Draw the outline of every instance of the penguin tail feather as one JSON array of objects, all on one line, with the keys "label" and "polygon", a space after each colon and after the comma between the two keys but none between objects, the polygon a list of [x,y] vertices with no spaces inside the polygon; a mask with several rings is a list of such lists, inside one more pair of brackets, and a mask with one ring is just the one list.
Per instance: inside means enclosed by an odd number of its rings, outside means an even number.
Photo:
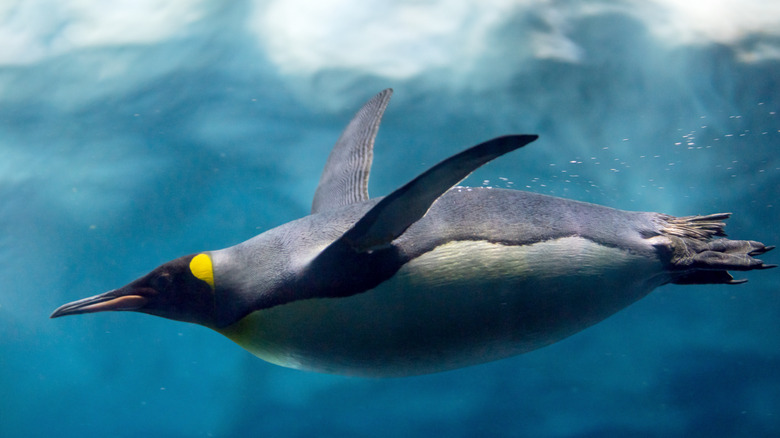
[{"label": "penguin tail feather", "polygon": [[724,221],[730,217],[732,213],[715,213],[717,214],[677,217],[665,215],[663,217],[664,226],[661,231],[664,235],[703,240],[707,240],[713,237],[726,237],[724,229],[726,225]]}]

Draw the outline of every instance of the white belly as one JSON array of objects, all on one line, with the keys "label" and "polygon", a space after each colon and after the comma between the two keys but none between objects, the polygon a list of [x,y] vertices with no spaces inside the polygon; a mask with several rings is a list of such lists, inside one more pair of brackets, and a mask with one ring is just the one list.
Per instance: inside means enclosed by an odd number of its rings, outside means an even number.
[{"label": "white belly", "polygon": [[400,376],[436,372],[513,356],[550,344],[590,326],[639,299],[667,280],[660,261],[633,254],[618,248],[605,247],[580,237],[568,237],[532,245],[510,246],[482,241],[459,241],[443,245],[403,266],[395,276],[375,289],[351,297],[302,300],[256,312],[221,332],[257,356],[283,366],[331,373],[376,376]]}]

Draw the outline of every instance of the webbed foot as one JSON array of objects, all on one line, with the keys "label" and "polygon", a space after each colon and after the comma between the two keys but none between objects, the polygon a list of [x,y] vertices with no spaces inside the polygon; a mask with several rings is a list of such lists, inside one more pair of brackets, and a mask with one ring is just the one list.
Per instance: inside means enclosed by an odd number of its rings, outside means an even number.
[{"label": "webbed foot", "polygon": [[712,236],[726,236],[723,231],[724,223],[718,221],[728,218],[728,213],[704,216],[693,216],[678,218],[664,218],[668,221],[663,233],[669,240],[669,262],[673,277],[672,282],[678,284],[711,284],[715,283],[738,284],[748,281],[743,279],[736,280],[726,271],[744,271],[774,268],[776,264],[767,264],[756,257],[774,249],[774,246],[769,246],[757,241],[721,239]]}]

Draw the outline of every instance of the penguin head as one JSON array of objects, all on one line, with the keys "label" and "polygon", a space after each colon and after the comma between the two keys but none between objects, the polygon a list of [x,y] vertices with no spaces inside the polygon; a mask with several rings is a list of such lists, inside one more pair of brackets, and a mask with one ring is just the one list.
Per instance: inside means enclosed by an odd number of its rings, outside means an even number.
[{"label": "penguin head", "polygon": [[105,293],[66,304],[55,310],[51,317],[108,311],[135,311],[180,321],[196,323],[209,327],[215,324],[215,293],[213,269],[210,256],[206,253],[181,257],[161,265],[146,275],[122,287]]}]

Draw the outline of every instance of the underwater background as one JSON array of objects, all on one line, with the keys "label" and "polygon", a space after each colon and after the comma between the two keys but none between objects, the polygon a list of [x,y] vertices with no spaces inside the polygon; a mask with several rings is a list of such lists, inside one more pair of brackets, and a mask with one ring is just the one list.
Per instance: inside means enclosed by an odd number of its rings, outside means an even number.
[{"label": "underwater background", "polygon": [[[0,9],[0,437],[223,437],[246,436],[303,437],[602,437],[780,437],[780,270],[747,273],[747,285],[665,286],[604,322],[551,346],[511,359],[434,375],[382,380],[304,373],[267,364],[207,328],[134,313],[109,313],[48,320],[49,314],[61,304],[121,286],[176,256],[233,245],[268,229],[308,214],[321,169],[342,128],[365,101],[385,87],[396,89],[377,138],[370,193],[383,196],[442,159],[491,137],[511,133],[537,133],[541,139],[480,169],[463,184],[515,188],[629,209],[685,215],[733,211],[727,230],[731,237],[780,244],[780,1],[673,1],[435,0],[416,2],[340,0],[197,1],[2,1]],[[777,252],[762,257],[778,264]]]}]

